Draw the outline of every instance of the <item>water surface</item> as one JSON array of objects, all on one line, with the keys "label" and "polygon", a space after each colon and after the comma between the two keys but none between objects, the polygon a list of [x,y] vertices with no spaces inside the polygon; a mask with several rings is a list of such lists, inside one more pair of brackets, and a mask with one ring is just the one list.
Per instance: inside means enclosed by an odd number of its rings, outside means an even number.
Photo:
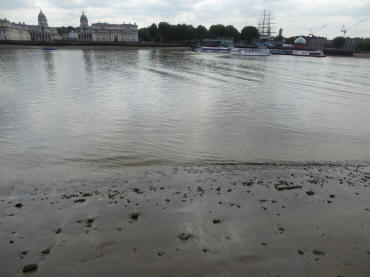
[{"label": "water surface", "polygon": [[370,157],[370,59],[339,57],[313,58],[282,56],[247,58],[232,58],[222,55],[175,51],[147,50],[70,50],[44,51],[36,49],[0,49],[0,158],[1,170],[3,174],[15,171],[29,173],[36,169],[65,167],[98,169],[134,165],[188,163],[310,162],[354,162],[369,163]]}]

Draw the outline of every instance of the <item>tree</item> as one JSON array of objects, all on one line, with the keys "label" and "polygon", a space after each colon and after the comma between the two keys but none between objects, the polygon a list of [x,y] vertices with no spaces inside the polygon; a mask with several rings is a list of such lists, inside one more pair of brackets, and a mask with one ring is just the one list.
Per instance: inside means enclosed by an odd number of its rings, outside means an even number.
[{"label": "tree", "polygon": [[142,28],[138,30],[138,32],[139,40],[144,41],[152,41],[151,34],[150,36],[149,29],[147,28]]},{"label": "tree", "polygon": [[361,50],[370,50],[370,40],[366,39],[362,39],[359,43],[358,49]]},{"label": "tree", "polygon": [[160,22],[158,25],[158,33],[159,37],[162,42],[164,41],[167,42],[171,40],[171,25],[169,23],[165,22]]},{"label": "tree", "polygon": [[346,39],[343,37],[336,37],[335,39],[334,37],[333,43],[333,47],[336,48],[343,48],[345,44]]},{"label": "tree", "polygon": [[196,31],[196,38],[199,39],[203,39],[207,37],[208,35],[208,30],[206,29],[207,28],[201,25],[200,25],[196,28],[195,33]]},{"label": "tree", "polygon": [[151,37],[152,41],[157,41],[158,37],[158,29],[156,24],[154,22],[149,28],[148,26],[148,30]]},{"label": "tree", "polygon": [[227,30],[225,26],[221,24],[218,24],[210,26],[209,31],[209,36],[212,38],[219,38],[226,37],[227,35]]},{"label": "tree", "polygon": [[229,25],[225,27],[226,35],[226,37],[232,37],[234,41],[238,41],[240,36],[240,34],[238,30],[232,25]]},{"label": "tree", "polygon": [[253,26],[247,26],[243,28],[241,32],[241,36],[240,36],[242,40],[246,40],[249,43],[251,43],[253,39],[256,39],[260,37],[260,36],[259,32],[257,28]]},{"label": "tree", "polygon": [[71,31],[75,31],[75,28],[71,26],[67,26],[69,27],[61,26],[63,27],[57,27],[57,33],[61,35],[67,34],[71,32]]},{"label": "tree", "polygon": [[276,41],[280,41],[280,42],[284,40],[284,37],[281,35],[279,35],[275,37],[274,40]]},{"label": "tree", "polygon": [[296,38],[295,37],[291,37],[289,38],[288,38],[285,40],[286,44],[293,44]]}]

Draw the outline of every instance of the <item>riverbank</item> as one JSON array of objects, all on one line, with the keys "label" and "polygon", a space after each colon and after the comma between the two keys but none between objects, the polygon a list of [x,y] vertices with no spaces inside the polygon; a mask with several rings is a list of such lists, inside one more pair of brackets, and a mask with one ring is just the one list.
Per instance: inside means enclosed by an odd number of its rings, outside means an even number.
[{"label": "riverbank", "polygon": [[36,276],[239,276],[369,276],[370,240],[368,233],[369,227],[369,201],[370,167],[354,167],[322,165],[207,165],[201,166],[155,166],[129,167],[76,177],[67,174],[64,179],[55,179],[48,181],[27,182],[15,179],[0,186],[0,208],[2,212],[0,223],[0,242],[2,246],[0,276],[22,276],[25,268]]},{"label": "riverbank", "polygon": [[67,41],[36,42],[30,41],[0,41],[0,49],[40,49],[53,47],[57,48],[66,49],[156,49],[179,50],[191,50],[191,46],[184,44],[162,43],[155,43],[139,42],[135,43],[119,42],[89,42]]},{"label": "riverbank", "polygon": [[360,52],[355,52],[354,55],[355,57],[366,58],[370,58],[370,52],[368,51],[364,51]]},{"label": "riverbank", "polygon": [[[144,46],[140,47],[136,46],[92,46],[94,45],[78,46],[69,45],[65,46],[57,46],[56,49],[72,49],[93,50],[129,50],[150,49],[172,50],[184,51],[188,51],[192,50],[191,47],[183,46],[170,47]],[[44,49],[45,47],[46,46],[34,45],[1,45],[0,43],[0,49]]]}]

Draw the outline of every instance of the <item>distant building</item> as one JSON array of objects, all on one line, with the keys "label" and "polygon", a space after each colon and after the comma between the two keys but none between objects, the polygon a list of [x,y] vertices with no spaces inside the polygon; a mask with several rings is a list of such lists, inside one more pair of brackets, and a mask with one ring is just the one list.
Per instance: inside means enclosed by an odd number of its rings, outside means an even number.
[{"label": "distant building", "polygon": [[40,12],[38,16],[38,25],[27,25],[29,28],[30,32],[31,40],[36,41],[51,41],[59,38],[59,37],[58,33],[55,27],[49,27],[48,24],[47,19],[44,13],[43,13],[41,9]]},{"label": "distant building", "polygon": [[347,50],[353,51],[357,49],[359,45],[361,39],[359,38],[348,38],[350,37],[346,38],[344,46],[344,49]]},{"label": "distant building", "polygon": [[311,37],[306,37],[306,47],[309,48],[318,50],[322,50],[322,49],[326,48],[327,44],[328,43],[327,38],[323,37],[319,37],[313,36]]},{"label": "distant building", "polygon": [[281,27],[279,30],[279,36],[282,37],[283,35],[283,29]]},{"label": "distant building", "polygon": [[93,40],[93,36],[92,31],[88,24],[88,20],[84,13],[85,12],[83,12],[80,18],[80,25],[77,29],[77,36],[78,40],[87,41],[91,41]]},{"label": "distant building", "polygon": [[27,41],[31,40],[29,29],[25,23],[13,23],[9,21],[6,19],[0,19],[0,40],[10,40]]},{"label": "distant building", "polygon": [[306,48],[307,46],[307,44],[306,39],[301,36],[297,38],[296,38],[293,44],[294,47],[297,48]]},{"label": "distant building", "polygon": [[[80,18],[80,26],[76,28],[76,32],[71,32],[63,38],[84,41],[94,41],[117,42],[138,42],[138,26],[135,24],[118,24],[96,23],[89,26],[87,17],[83,12]],[[48,26],[47,18],[41,10],[38,16],[38,25],[29,25],[12,23],[5,19],[0,19],[0,40],[21,40],[44,41],[51,41],[61,39],[63,37],[57,33],[57,28]]]},{"label": "distant building", "polygon": [[222,46],[227,47],[231,47],[234,45],[234,41],[233,38],[229,37],[231,38],[226,38],[208,39],[204,39],[201,41],[201,45],[206,46],[210,46],[210,47],[214,46],[215,47]]},{"label": "distant building", "polygon": [[138,42],[138,26],[135,24],[118,24],[100,23],[95,23],[90,26],[88,24],[88,20],[85,14],[83,12],[80,18],[80,26],[77,28],[78,40],[85,41],[89,41],[124,42]]},{"label": "distant building", "polygon": [[72,30],[72,31],[68,33],[68,35],[67,39],[74,40],[78,40],[79,38],[79,34],[76,32]]},{"label": "distant building", "polygon": [[136,24],[120,24],[98,23],[94,23],[91,27],[92,32],[94,41],[100,41],[123,42],[138,42],[138,28]]}]

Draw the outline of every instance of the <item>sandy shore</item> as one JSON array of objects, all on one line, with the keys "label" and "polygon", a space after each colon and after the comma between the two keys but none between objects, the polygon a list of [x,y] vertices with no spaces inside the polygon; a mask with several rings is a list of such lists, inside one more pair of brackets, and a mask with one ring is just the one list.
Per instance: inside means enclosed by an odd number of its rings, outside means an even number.
[{"label": "sandy shore", "polygon": [[[370,276],[370,168],[337,166],[214,165],[210,166],[164,166],[136,167],[117,170],[108,178],[94,176],[69,180],[65,183],[54,181],[37,184],[13,181],[0,186],[0,244],[0,276],[111,276],[210,276],[214,277],[241,276]],[[30,272],[23,273],[24,268]]]}]

